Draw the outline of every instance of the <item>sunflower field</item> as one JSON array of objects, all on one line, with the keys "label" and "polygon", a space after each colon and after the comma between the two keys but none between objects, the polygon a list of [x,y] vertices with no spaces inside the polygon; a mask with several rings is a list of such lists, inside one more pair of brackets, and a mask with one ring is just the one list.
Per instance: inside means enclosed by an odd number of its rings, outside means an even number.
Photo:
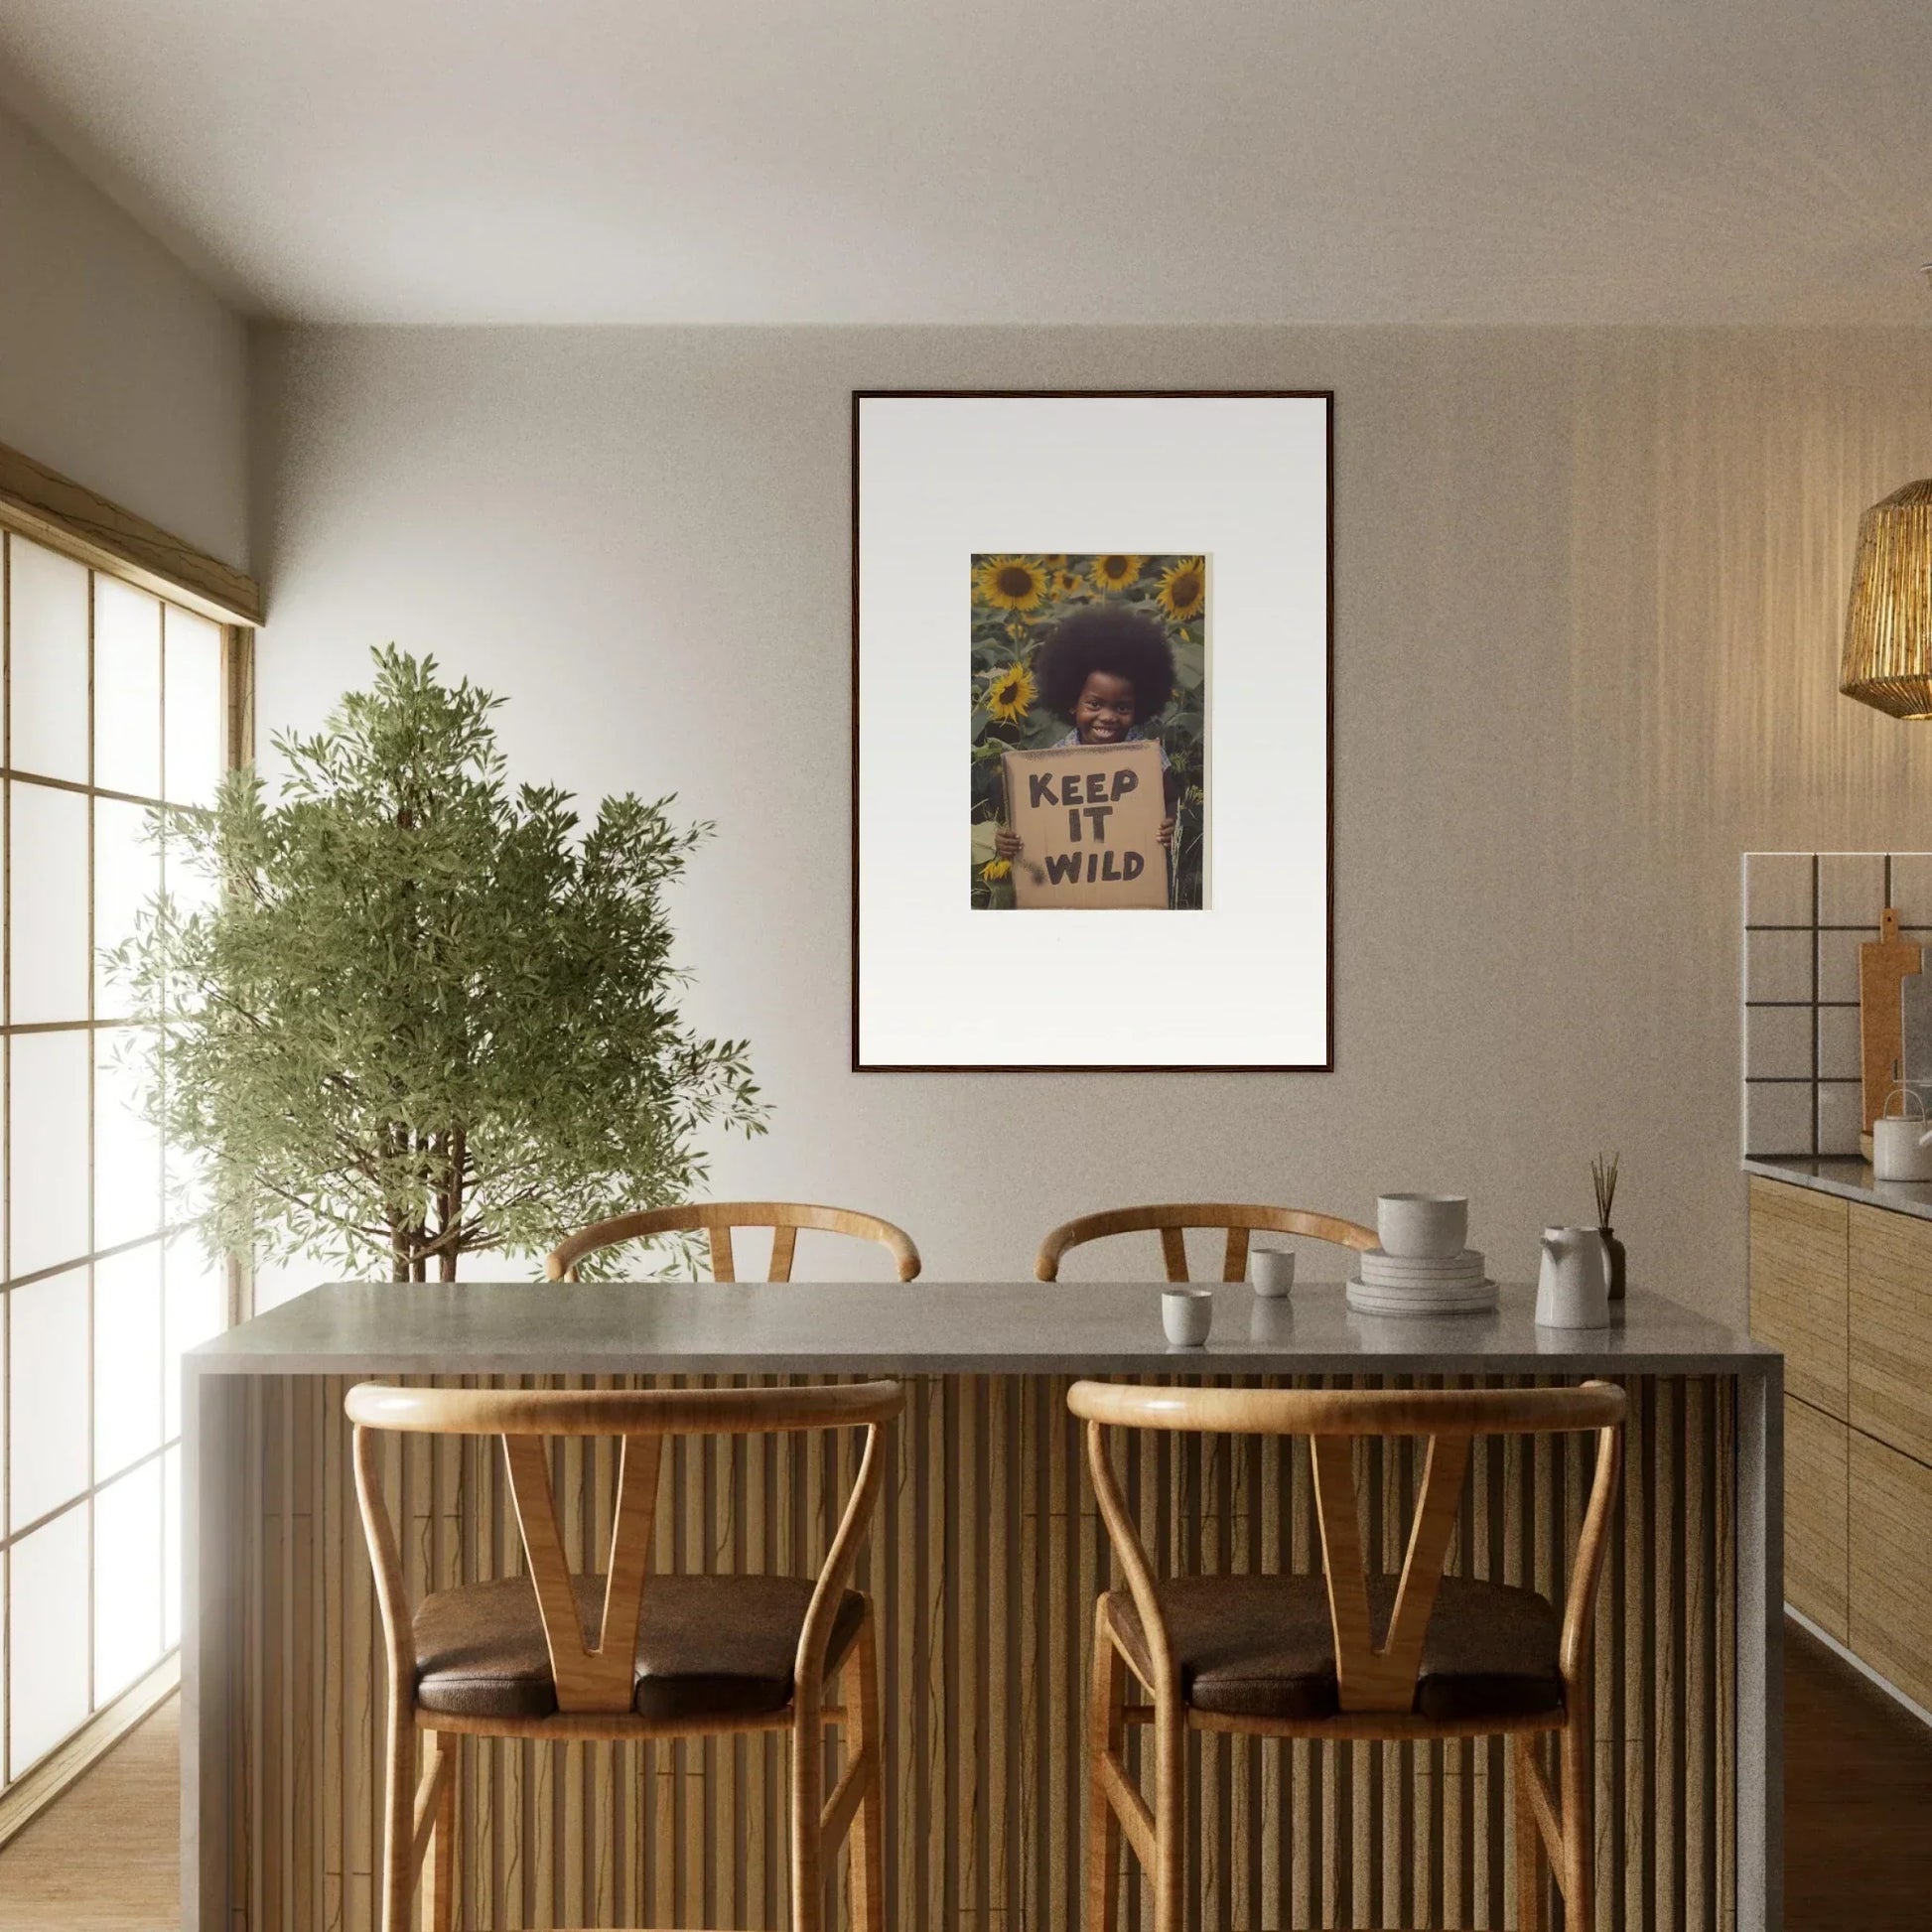
[{"label": "sunflower field", "polygon": [[1139,721],[1139,733],[1162,744],[1180,791],[1170,861],[1171,902],[1174,908],[1199,909],[1203,903],[1205,634],[1207,572],[1199,555],[1043,555],[988,554],[971,558],[971,895],[975,908],[1012,908],[1010,865],[995,852],[1001,807],[1001,757],[1007,750],[1047,748],[1066,736],[1070,724],[1040,704],[1033,665],[1038,646],[1072,610],[1097,603],[1118,604],[1161,621],[1173,646],[1176,672],[1175,693],[1164,713]]}]

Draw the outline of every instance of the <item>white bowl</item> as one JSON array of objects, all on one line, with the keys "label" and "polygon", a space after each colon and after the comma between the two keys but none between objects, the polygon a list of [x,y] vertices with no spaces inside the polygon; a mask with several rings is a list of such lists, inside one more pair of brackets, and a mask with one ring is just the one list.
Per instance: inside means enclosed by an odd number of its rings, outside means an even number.
[{"label": "white bowl", "polygon": [[1391,1257],[1449,1259],[1460,1255],[1466,1242],[1468,1207],[1466,1196],[1444,1194],[1404,1192],[1379,1195],[1377,1205],[1377,1226],[1383,1251]]}]

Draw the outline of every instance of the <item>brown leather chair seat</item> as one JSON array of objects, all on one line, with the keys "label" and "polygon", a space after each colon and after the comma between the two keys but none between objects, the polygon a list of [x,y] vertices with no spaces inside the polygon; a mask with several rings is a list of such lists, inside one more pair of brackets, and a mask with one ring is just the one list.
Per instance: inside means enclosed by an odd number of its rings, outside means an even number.
[{"label": "brown leather chair seat", "polygon": [[[1156,1586],[1187,1704],[1197,1711],[1236,1718],[1315,1722],[1338,1715],[1339,1707],[1325,1581],[1318,1576],[1213,1576],[1170,1580]],[[1564,1706],[1559,1667],[1560,1617],[1550,1601],[1528,1589],[1481,1581],[1443,1577],[1426,1636],[1414,1711],[1436,1722],[1502,1720],[1558,1714]],[[1109,1614],[1135,1670],[1151,1682],[1152,1666],[1139,1613],[1128,1591],[1113,1590],[1106,1598]],[[1385,1631],[1396,1592],[1395,1578],[1370,1578],[1368,1587],[1374,1629]]]},{"label": "brown leather chair seat", "polygon": [[[812,1579],[768,1576],[715,1577],[653,1574],[645,1582],[635,1649],[633,1710],[651,1720],[724,1719],[778,1713],[791,1702],[795,1651],[814,1587]],[[525,1577],[433,1591],[420,1601],[413,1620],[417,1704],[426,1712],[478,1719],[541,1719],[557,1712],[555,1689],[535,1591]],[[849,1589],[842,1596],[828,1649],[827,1676],[838,1672],[861,1625],[864,1598]],[[581,1618],[594,1633],[601,1618],[606,1580],[592,1576],[575,1578]]]}]

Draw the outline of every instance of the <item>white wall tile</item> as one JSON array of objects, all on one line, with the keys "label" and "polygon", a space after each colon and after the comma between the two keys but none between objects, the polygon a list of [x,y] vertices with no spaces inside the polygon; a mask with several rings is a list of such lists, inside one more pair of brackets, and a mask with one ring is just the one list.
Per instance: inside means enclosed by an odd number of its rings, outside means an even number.
[{"label": "white wall tile", "polygon": [[1813,1070],[1812,1007],[1747,1007],[1746,1022],[1745,1074],[1750,1079],[1811,1078]]},{"label": "white wall tile", "polygon": [[1812,998],[1811,935],[1805,931],[1753,930],[1746,934],[1746,1000],[1751,1001],[1808,1001]]},{"label": "white wall tile", "polygon": [[1809,1154],[1813,1145],[1813,1087],[1808,1083],[1784,1083],[1746,1082],[1746,1153],[1755,1156]]},{"label": "white wall tile", "polygon": [[1814,918],[1813,855],[1793,853],[1752,853],[1744,856],[1745,920],[1747,925],[1809,925]]},{"label": "white wall tile", "polygon": [[1893,906],[1898,910],[1901,927],[1932,927],[1932,853],[1892,854],[1891,863],[1891,897]]},{"label": "white wall tile", "polygon": [[1822,1155],[1857,1155],[1860,1151],[1860,1140],[1863,1124],[1862,1087],[1859,1082],[1828,1082],[1817,1087],[1817,1152]]},{"label": "white wall tile", "polygon": [[1862,944],[1878,938],[1878,927],[1866,929],[1822,931],[1817,935],[1818,961],[1817,997],[1822,1002],[1857,1002],[1860,996],[1859,949]]},{"label": "white wall tile", "polygon": [[1885,904],[1884,855],[1875,853],[1836,853],[1819,855],[1819,921],[1821,925],[1852,925],[1876,927]]},{"label": "white wall tile", "polygon": [[1860,1012],[1855,1008],[1820,1008],[1817,1014],[1817,1074],[1822,1079],[1858,1079],[1862,1073]]}]

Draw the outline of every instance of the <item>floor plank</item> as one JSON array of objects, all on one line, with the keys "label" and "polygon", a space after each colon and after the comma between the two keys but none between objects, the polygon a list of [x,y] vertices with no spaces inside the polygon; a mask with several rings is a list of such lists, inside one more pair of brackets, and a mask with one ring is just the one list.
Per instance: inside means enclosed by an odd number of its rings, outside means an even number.
[{"label": "floor plank", "polygon": [[179,1926],[179,1698],[171,1697],[0,1852],[0,1932],[174,1932]]},{"label": "floor plank", "polygon": [[[1932,1733],[1802,1630],[1787,1625],[1787,1932],[1925,1932],[1932,1871]],[[178,1925],[178,1700],[171,1699],[0,1854],[0,1932],[173,1932]]]},{"label": "floor plank", "polygon": [[1786,1683],[1786,1932],[1923,1932],[1932,1915],[1932,1732],[1808,1633],[1787,1622]]}]

